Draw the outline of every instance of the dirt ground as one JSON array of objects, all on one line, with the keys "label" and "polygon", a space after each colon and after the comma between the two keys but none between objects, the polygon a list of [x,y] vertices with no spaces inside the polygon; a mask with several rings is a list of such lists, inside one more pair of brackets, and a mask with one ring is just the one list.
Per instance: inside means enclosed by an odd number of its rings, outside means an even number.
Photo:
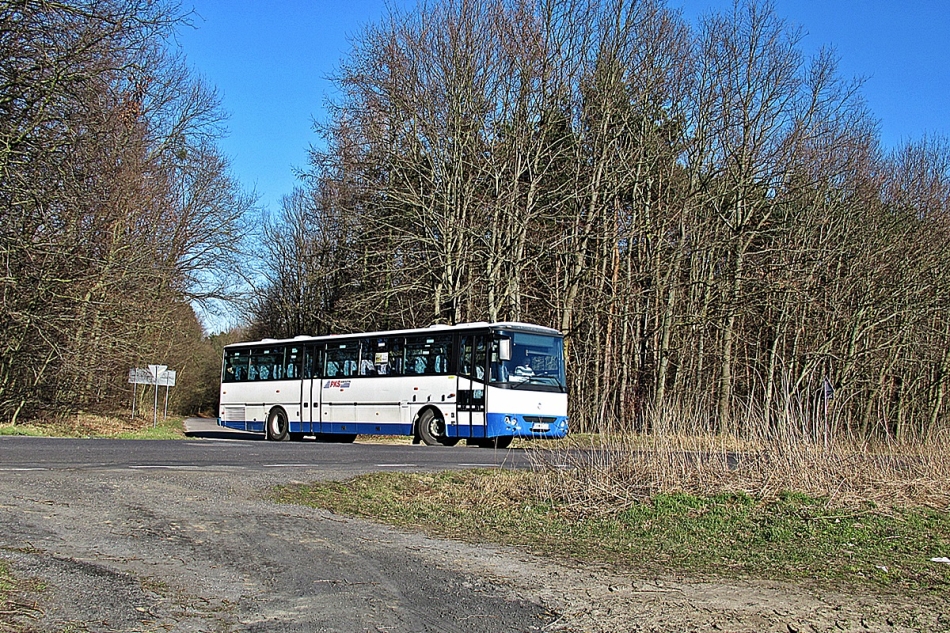
[{"label": "dirt ground", "polygon": [[304,631],[415,633],[422,631],[531,631],[608,633],[651,631],[811,632],[816,631],[950,631],[947,599],[940,596],[901,597],[864,589],[856,593],[831,592],[799,584],[644,577],[530,556],[521,551],[440,540],[302,507],[276,505],[263,498],[264,489],[287,478],[279,469],[255,474],[222,468],[214,471],[172,470],[0,471],[0,555],[19,577],[32,579],[39,590],[18,596],[21,605],[36,605],[19,619],[24,631]]}]

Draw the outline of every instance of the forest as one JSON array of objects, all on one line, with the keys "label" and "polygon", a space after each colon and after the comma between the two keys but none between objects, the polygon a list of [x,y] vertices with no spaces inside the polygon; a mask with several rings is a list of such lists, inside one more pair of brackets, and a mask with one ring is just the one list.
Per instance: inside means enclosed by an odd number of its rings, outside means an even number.
[{"label": "forest", "polygon": [[253,203],[229,174],[228,163],[215,144],[223,130],[223,114],[214,90],[196,78],[168,41],[186,18],[175,5],[159,0],[1,0],[0,5],[0,369],[0,421],[15,422],[61,416],[79,410],[130,408],[129,368],[163,363],[179,369],[179,387],[174,392],[178,409],[203,407],[209,387],[213,403],[220,359],[202,329],[192,306],[231,295],[234,280],[230,270]]},{"label": "forest", "polygon": [[[3,263],[0,326],[0,419],[17,419],[89,406],[117,406],[128,397],[124,371],[146,359],[189,368],[179,381],[215,392],[219,360],[193,309],[209,300],[239,300],[248,320],[236,336],[251,338],[313,335],[476,321],[528,321],[557,328],[566,335],[572,428],[577,431],[683,432],[821,442],[833,439],[932,442],[950,426],[950,142],[935,135],[884,149],[858,80],[841,77],[832,49],[805,56],[800,29],[782,19],[767,0],[746,0],[691,25],[661,0],[429,0],[365,26],[335,70],[327,118],[317,123],[308,165],[274,217],[254,229],[254,200],[233,180],[215,142],[225,126],[215,92],[192,75],[167,42],[186,17],[165,2],[76,0],[59,4],[0,1],[0,257]],[[265,251],[248,271],[246,248],[249,238]]]},{"label": "forest", "polygon": [[949,145],[943,138],[923,138],[890,152],[881,148],[875,119],[861,97],[860,82],[841,77],[830,49],[807,58],[801,50],[802,31],[780,18],[768,2],[749,0],[691,26],[659,0],[439,0],[369,26],[358,35],[334,77],[337,91],[303,182],[268,229],[269,282],[255,309],[254,332],[279,336],[484,320],[528,321],[556,327],[567,335],[572,427],[576,430],[688,430],[745,437],[844,438],[927,441],[946,428],[950,351]]}]

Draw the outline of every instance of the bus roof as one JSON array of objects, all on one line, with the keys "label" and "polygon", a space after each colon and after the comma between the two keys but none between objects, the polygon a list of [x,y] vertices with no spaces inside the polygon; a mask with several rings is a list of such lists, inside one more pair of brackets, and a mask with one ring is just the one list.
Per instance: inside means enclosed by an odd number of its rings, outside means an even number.
[{"label": "bus roof", "polygon": [[257,341],[247,341],[229,344],[224,348],[275,344],[298,343],[314,341],[321,341],[354,338],[423,334],[435,332],[453,332],[471,330],[500,329],[524,331],[555,336],[561,336],[560,332],[555,329],[530,323],[518,322],[472,322],[453,325],[434,324],[424,328],[339,334],[315,336],[298,335],[292,338],[282,339],[265,338]]}]

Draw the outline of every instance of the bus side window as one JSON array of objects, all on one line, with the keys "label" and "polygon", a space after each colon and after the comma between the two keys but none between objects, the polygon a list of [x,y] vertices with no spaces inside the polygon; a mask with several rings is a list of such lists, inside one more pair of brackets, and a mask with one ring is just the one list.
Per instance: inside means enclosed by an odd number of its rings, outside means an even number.
[{"label": "bus side window", "polygon": [[473,376],[477,381],[485,382],[485,367],[487,362],[486,345],[486,337],[483,335],[477,335],[472,338],[472,360],[474,368],[474,372]]},{"label": "bus side window", "polygon": [[225,363],[225,370],[223,380],[225,382],[240,382],[247,379],[248,358],[248,354],[246,350],[228,351]]},{"label": "bus side window", "polygon": [[390,339],[380,337],[380,338],[368,339],[366,351],[368,352],[366,359],[372,363],[374,375],[398,375],[397,360],[397,355],[401,353],[401,347],[400,340],[396,338]]},{"label": "bus side window", "polygon": [[472,351],[471,337],[467,336],[463,336],[460,341],[459,374],[466,376],[472,376]]},{"label": "bus side window", "polygon": [[442,375],[446,375],[450,373],[452,365],[452,340],[443,338],[435,344],[436,355],[435,362],[435,373]]},{"label": "bus side window", "polygon": [[427,362],[426,361],[426,357],[423,355],[416,355],[412,360],[409,366],[409,373],[420,375],[424,375],[426,371]]},{"label": "bus side window", "polygon": [[359,367],[360,346],[358,342],[350,342],[327,347],[326,353],[326,373],[327,377],[351,377],[356,375]]},{"label": "bus side window", "polygon": [[306,379],[318,377],[314,370],[314,369],[319,367],[317,360],[317,349],[312,346],[307,346],[304,351],[303,361],[301,369],[302,376]]},{"label": "bus side window", "polygon": [[423,337],[406,339],[406,347],[407,365],[404,370],[406,374],[426,375],[447,374],[451,365],[451,356],[450,352],[452,344],[452,337],[439,336],[435,337]]},{"label": "bus side window", "polygon": [[403,369],[404,341],[401,337],[393,337],[386,340],[387,352],[387,358],[386,371],[387,375],[403,375]]}]

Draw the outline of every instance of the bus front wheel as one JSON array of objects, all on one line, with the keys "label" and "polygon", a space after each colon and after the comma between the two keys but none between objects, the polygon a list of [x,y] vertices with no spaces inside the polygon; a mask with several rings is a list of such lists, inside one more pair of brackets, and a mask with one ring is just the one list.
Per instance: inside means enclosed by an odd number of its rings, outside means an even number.
[{"label": "bus front wheel", "polygon": [[490,445],[490,447],[498,449],[507,449],[511,444],[514,438],[511,436],[500,436],[495,438]]},{"label": "bus front wheel", "polygon": [[287,416],[283,409],[276,408],[271,411],[267,421],[267,439],[274,441],[283,441],[289,439],[289,424]]},{"label": "bus front wheel", "polygon": [[473,444],[482,448],[507,449],[511,444],[513,440],[513,436],[497,436],[499,437],[487,438],[480,438],[469,440],[469,445]]}]

